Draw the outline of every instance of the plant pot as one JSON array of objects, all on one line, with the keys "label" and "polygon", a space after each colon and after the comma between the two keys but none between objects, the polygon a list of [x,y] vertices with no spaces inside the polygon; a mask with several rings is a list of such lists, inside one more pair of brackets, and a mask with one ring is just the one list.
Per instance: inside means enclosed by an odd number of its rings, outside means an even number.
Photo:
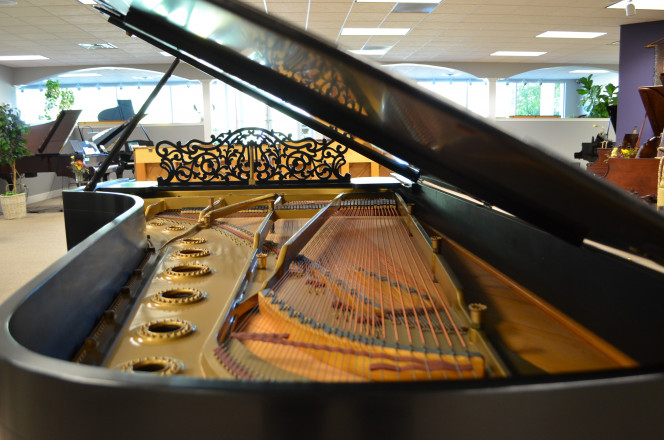
[{"label": "plant pot", "polygon": [[11,195],[0,195],[0,205],[2,208],[4,218],[9,220],[12,219],[24,218],[27,214],[26,197],[26,192],[17,194]]}]

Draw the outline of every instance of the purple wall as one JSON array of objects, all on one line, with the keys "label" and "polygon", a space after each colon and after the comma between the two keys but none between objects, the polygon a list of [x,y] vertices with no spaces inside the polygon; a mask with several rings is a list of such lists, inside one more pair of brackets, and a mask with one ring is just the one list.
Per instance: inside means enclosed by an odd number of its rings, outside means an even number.
[{"label": "purple wall", "polygon": [[[645,48],[645,46],[659,39],[664,37],[664,21],[657,21],[625,25],[621,25],[620,40],[619,67],[619,86],[617,134],[616,142],[620,143],[626,133],[631,133],[635,125],[639,131],[646,113],[637,89],[641,86],[653,86],[655,52],[655,48]],[[648,120],[645,125],[641,140],[641,144],[654,135]]]}]

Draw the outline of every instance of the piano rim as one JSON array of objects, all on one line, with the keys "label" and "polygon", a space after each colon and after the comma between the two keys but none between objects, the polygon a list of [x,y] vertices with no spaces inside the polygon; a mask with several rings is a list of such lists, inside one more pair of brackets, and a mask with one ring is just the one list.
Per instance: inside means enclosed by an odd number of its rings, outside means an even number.
[{"label": "piano rim", "polygon": [[[134,204],[130,208],[115,217],[113,221],[105,222],[82,242],[5,300],[0,306],[0,317],[3,323],[3,330],[0,334],[0,361],[15,364],[20,360],[24,360],[23,367],[47,375],[49,371],[68,371],[67,377],[79,377],[78,370],[89,379],[96,378],[106,383],[110,380],[118,384],[126,382],[132,375],[104,367],[81,365],[69,360],[63,360],[39,353],[23,345],[12,336],[11,323],[15,313],[36,290],[61,270],[70,265],[88,249],[98,247],[100,238],[126,228],[129,220],[136,217],[143,218],[143,199],[135,195],[111,192],[113,183],[108,181],[106,190],[102,192],[103,196],[127,198]],[[426,389],[445,389],[506,386],[552,383],[570,383],[578,381],[615,379],[652,374],[660,374],[664,379],[664,366],[623,368],[614,371],[610,370],[570,373],[564,373],[477,379],[470,381],[442,381],[426,382]],[[169,384],[183,382],[182,386],[192,386],[199,378],[176,375],[168,379]],[[314,383],[293,385],[295,390],[310,386],[319,387],[342,387],[347,384]],[[210,387],[211,381],[231,384],[242,381],[219,379],[200,379],[201,383],[194,386]],[[94,195],[94,193],[85,193],[79,189],[65,192],[65,196],[75,194],[83,194]],[[269,387],[273,385],[269,382],[258,382],[258,388]],[[383,382],[383,386],[399,388],[403,386]],[[353,386],[377,386],[373,383],[353,384]],[[275,389],[283,389],[288,383],[274,385]],[[252,387],[249,382],[242,382],[241,388]],[[252,190],[253,188],[225,188],[233,190]],[[404,385],[408,387],[418,387],[417,382]],[[154,380],[146,376],[139,375],[141,380]],[[143,223],[141,234],[145,234],[145,224]],[[157,379],[155,383],[159,383],[165,379]],[[335,192],[339,188],[329,188]],[[156,188],[158,192],[165,188]]]},{"label": "piano rim", "polygon": [[[33,291],[87,251],[94,248],[114,231],[125,232],[138,219],[143,219],[143,202],[141,198],[125,194],[109,193],[100,197],[111,205],[128,196],[133,205],[95,232],[0,305],[3,329],[0,333],[0,424],[9,432],[33,432],[34,418],[48,414],[48,419],[59,418],[58,424],[70,432],[70,438],[85,438],[80,430],[107,419],[108,415],[121,416],[144,410],[145,400],[171,398],[178,400],[178,419],[201,420],[200,403],[205,401],[215,407],[208,416],[215,422],[200,425],[210,430],[217,425],[222,409],[230,410],[229,422],[234,422],[238,407],[267,417],[274,399],[290,402],[284,407],[333,409],[340,399],[351,397],[355,406],[381,405],[406,411],[432,404],[443,407],[454,403],[455,415],[467,422],[469,432],[480,428],[482,422],[490,423],[500,417],[507,422],[516,422],[509,429],[519,433],[516,421],[541,416],[545,408],[556,422],[561,414],[584,414],[584,421],[573,428],[566,427],[569,439],[577,432],[584,435],[606,429],[607,436],[636,422],[652,433],[664,430],[664,419],[652,415],[664,405],[664,367],[624,369],[594,372],[442,382],[340,384],[336,383],[278,383],[196,378],[178,375],[165,377],[124,373],[102,367],[82,365],[35,352],[17,342],[10,332],[10,323],[15,311],[34,295]],[[72,409],[99,392],[106,397],[88,409],[79,426],[64,425]],[[148,423],[133,426],[137,433],[154,434],[155,427]],[[420,436],[434,428],[426,424],[415,428],[414,438]],[[158,430],[168,436],[178,430],[166,422]],[[70,191],[77,197],[94,197],[99,200],[98,194]],[[347,422],[372,426],[350,414]],[[276,435],[289,432],[289,427],[280,425]],[[418,416],[413,419],[402,418],[410,426]],[[626,414],[631,421],[627,424],[621,423]],[[57,399],[61,404],[52,406],[51,399]],[[588,402],[603,402],[588,408]],[[109,427],[107,434],[117,428]]]}]

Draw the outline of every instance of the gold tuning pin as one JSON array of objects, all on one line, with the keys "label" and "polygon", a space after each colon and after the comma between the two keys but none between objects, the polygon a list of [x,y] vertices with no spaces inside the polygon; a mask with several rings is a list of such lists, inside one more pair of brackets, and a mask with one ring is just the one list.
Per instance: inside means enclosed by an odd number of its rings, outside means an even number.
[{"label": "gold tuning pin", "polygon": [[479,303],[472,303],[468,305],[470,313],[471,327],[475,329],[481,329],[482,323],[483,315],[487,308],[487,306],[483,304]]},{"label": "gold tuning pin", "polygon": [[257,256],[257,265],[258,269],[266,269],[267,259],[267,253],[258,253]]},{"label": "gold tuning pin", "polygon": [[442,237],[435,235],[437,236],[431,236],[430,238],[433,252],[437,255],[440,251],[440,243],[442,239]]}]

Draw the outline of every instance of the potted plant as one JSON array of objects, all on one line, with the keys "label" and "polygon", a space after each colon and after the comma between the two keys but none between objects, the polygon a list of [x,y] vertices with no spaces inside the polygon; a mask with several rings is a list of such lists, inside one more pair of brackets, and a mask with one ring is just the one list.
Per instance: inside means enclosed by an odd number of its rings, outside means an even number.
[{"label": "potted plant", "polygon": [[618,96],[617,97],[618,87],[610,83],[603,85],[594,84],[592,77],[592,73],[588,77],[580,78],[579,81],[581,87],[577,89],[577,93],[581,96],[580,102],[583,108],[588,112],[587,116],[591,118],[606,118],[610,117],[609,108],[613,106],[617,106]]},{"label": "potted plant", "polygon": [[21,158],[29,155],[30,153],[26,146],[26,141],[23,135],[29,133],[29,128],[27,124],[20,119],[20,114],[18,110],[11,107],[9,104],[3,103],[0,107],[0,165],[6,164],[10,166],[12,177],[11,182],[8,186],[8,190],[4,195],[0,195],[0,201],[2,208],[4,217],[10,219],[24,217],[26,214],[26,195],[22,188],[19,187],[17,183],[19,176],[16,166],[16,161]]}]

